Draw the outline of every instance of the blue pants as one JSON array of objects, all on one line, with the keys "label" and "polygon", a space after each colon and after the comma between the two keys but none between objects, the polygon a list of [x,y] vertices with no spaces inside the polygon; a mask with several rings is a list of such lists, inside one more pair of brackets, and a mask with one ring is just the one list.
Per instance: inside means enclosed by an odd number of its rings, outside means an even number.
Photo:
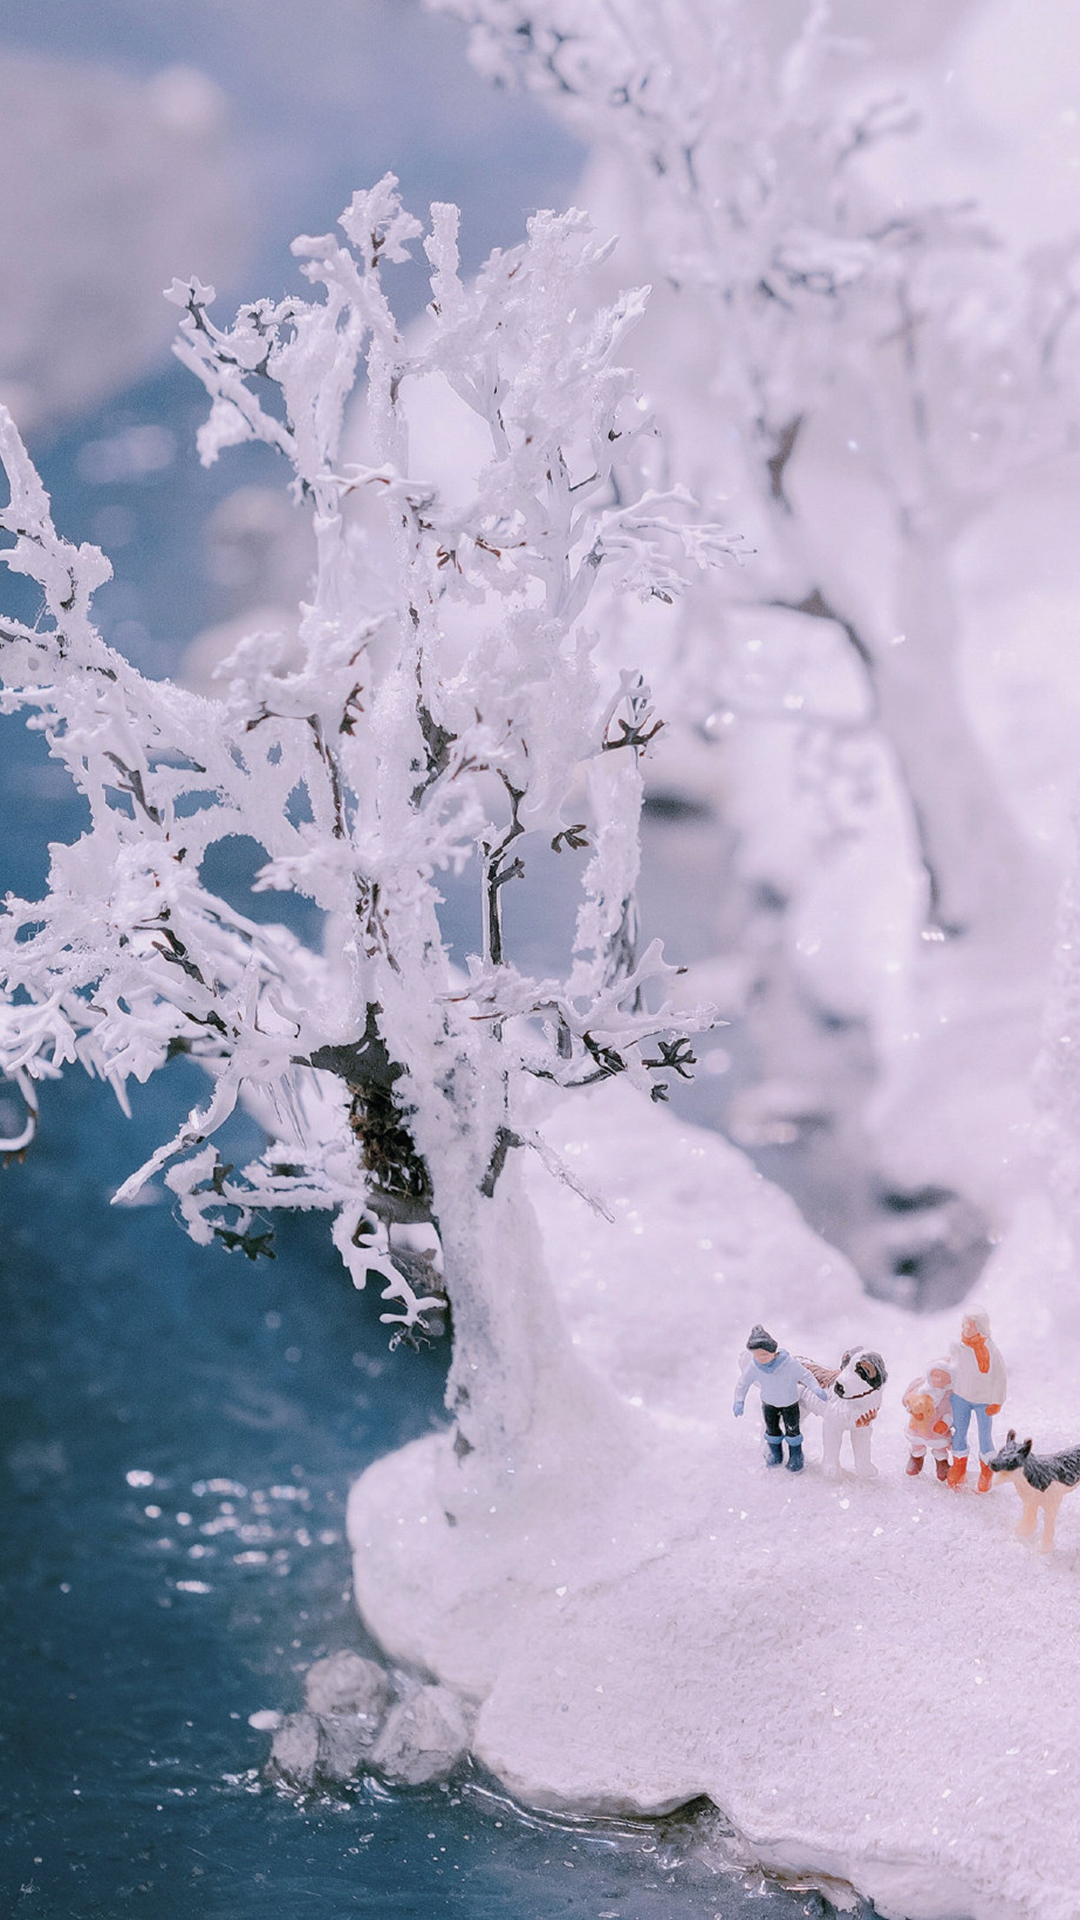
[{"label": "blue pants", "polygon": [[951,1393],[951,1406],[954,1431],[952,1441],[953,1454],[966,1456],[968,1451],[967,1439],[971,1415],[976,1415],[980,1460],[988,1460],[994,1451],[991,1421],[985,1404],[972,1403],[955,1392]]}]

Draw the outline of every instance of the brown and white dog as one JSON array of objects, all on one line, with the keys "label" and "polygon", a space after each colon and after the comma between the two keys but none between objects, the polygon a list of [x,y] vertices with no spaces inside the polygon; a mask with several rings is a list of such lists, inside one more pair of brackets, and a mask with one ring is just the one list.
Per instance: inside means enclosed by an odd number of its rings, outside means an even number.
[{"label": "brown and white dog", "polygon": [[829,1395],[824,1405],[809,1393],[799,1393],[804,1410],[820,1414],[823,1421],[823,1468],[827,1477],[834,1478],[839,1475],[841,1445],[844,1435],[848,1435],[856,1474],[862,1478],[874,1478],[878,1472],[871,1459],[872,1426],[881,1405],[883,1388],[888,1376],[881,1356],[875,1351],[858,1347],[845,1351],[837,1369],[826,1368],[808,1358],[803,1361]]},{"label": "brown and white dog", "polygon": [[1005,1445],[988,1461],[997,1481],[1004,1481],[1015,1485],[1022,1504],[1022,1517],[1015,1531],[1018,1538],[1029,1539],[1035,1535],[1040,1511],[1043,1519],[1040,1551],[1048,1554],[1053,1548],[1057,1514],[1066,1492],[1080,1484],[1080,1446],[1045,1456],[1034,1456],[1031,1451],[1032,1441],[1017,1442],[1015,1430],[1009,1429]]}]

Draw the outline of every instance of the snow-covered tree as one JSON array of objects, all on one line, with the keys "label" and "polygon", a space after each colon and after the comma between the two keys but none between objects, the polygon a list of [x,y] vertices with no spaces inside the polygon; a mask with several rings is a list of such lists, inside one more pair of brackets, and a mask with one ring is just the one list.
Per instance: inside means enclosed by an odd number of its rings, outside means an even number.
[{"label": "snow-covered tree", "polygon": [[[930,918],[953,925],[971,921],[971,860],[965,819],[957,837],[948,818],[977,792],[984,841],[1002,806],[987,775],[974,767],[944,783],[926,768],[926,724],[892,688],[897,630],[918,660],[942,707],[956,628],[940,558],[932,565],[926,541],[949,554],[962,524],[1021,461],[1056,444],[1049,420],[1061,418],[1061,336],[1076,304],[1065,263],[1008,261],[969,208],[889,206],[860,169],[879,143],[911,133],[917,118],[901,99],[873,93],[864,54],[831,31],[829,5],[813,0],[787,26],[741,0],[703,9],[689,0],[580,10],[556,0],[440,0],[472,24],[474,59],[502,84],[524,84],[548,99],[598,152],[598,193],[610,192],[616,163],[641,253],[677,293],[665,308],[666,338],[653,353],[648,373],[700,487],[743,498],[756,552],[734,588],[740,601],[835,618],[855,651],[908,791],[927,869]],[[900,579],[890,595],[878,553],[871,589],[858,566],[841,567],[822,534],[819,472],[802,488],[792,483],[818,423],[870,456],[859,477],[886,496],[900,539],[919,550],[890,560]],[[711,634],[711,664],[696,657],[702,703],[723,689],[723,669]],[[932,614],[911,607],[910,573],[933,573]],[[954,694],[940,724],[970,749],[970,727]]]},{"label": "snow-covered tree", "polygon": [[[545,1280],[519,1164],[533,1150],[569,1180],[537,1130],[551,1096],[623,1073],[656,1099],[694,1060],[686,1037],[711,1015],[672,1013],[663,994],[674,973],[656,942],[639,954],[633,934],[641,755],[659,724],[636,666],[604,679],[588,614],[595,583],[670,600],[690,570],[719,560],[725,539],[692,520],[685,495],[646,484],[656,431],[618,352],[644,301],[638,291],[593,314],[582,306],[583,278],[602,253],[583,214],[535,215],[525,244],[493,255],[471,287],[458,276],[456,208],[437,204],[425,242],[433,295],[423,340],[406,346],[381,281],[421,232],[388,176],[343,213],[344,236],[301,237],[293,248],[318,297],[246,304],[228,328],[210,318],[212,291],[191,280],[170,290],[184,314],[178,350],[213,398],[200,454],[259,439],[287,457],[296,500],[312,514],[318,565],[291,663],[260,633],[244,638],[222,670],[221,702],[140,675],[95,632],[91,599],[111,571],[98,549],[65,542],[9,416],[0,414],[0,452],[9,482],[3,561],[41,586],[40,618],[0,623],[3,708],[26,710],[87,801],[91,825],[74,845],[52,846],[48,893],[40,902],[6,898],[1,923],[0,1063],[28,1089],[75,1061],[123,1091],[184,1053],[210,1074],[210,1095],[124,1185],[123,1197],[163,1174],[193,1238],[258,1254],[270,1248],[269,1212],[280,1207],[330,1211],[334,1241],[357,1285],[380,1273],[391,1326],[409,1333],[447,1291],[456,1325],[451,1395],[463,1449],[507,1447],[528,1425],[556,1339],[546,1327]],[[503,899],[539,843],[554,845],[581,891],[575,949],[562,978],[532,979],[516,967],[503,928]],[[405,404],[435,382],[450,390],[488,440],[468,502],[449,507],[410,462]],[[207,888],[200,869],[208,847],[230,833],[255,837],[267,854],[255,886],[304,894],[325,916],[322,949],[247,917]],[[450,966],[439,921],[441,874],[471,876],[483,935],[464,972]],[[214,1137],[242,1099],[265,1120],[269,1143],[241,1170],[223,1162]],[[371,464],[340,459],[343,411],[360,373]]]},{"label": "snow-covered tree", "polygon": [[[593,146],[586,199],[633,236],[635,270],[658,284],[641,342],[641,365],[679,467],[704,503],[733,496],[752,554],[724,584],[704,583],[685,602],[682,654],[664,688],[666,707],[725,741],[747,877],[781,878],[791,898],[789,964],[828,1008],[868,1019],[888,1068],[878,1115],[904,1111],[900,1176],[933,1179],[916,1110],[928,1093],[909,1035],[927,1039],[997,1001],[996,1032],[1010,1028],[1008,1075],[1034,1039],[1055,884],[976,733],[962,680],[956,560],[962,539],[1001,492],[1076,443],[1078,410],[1075,259],[1064,247],[1022,259],[996,240],[976,208],[897,202],[874,183],[876,149],[913,131],[917,117],[875,73],[873,31],[856,43],[836,32],[827,0],[775,11],[741,0],[573,7],[564,0],[434,0],[470,23],[474,59],[497,82],[535,90]],[[886,944],[850,935],[866,921],[853,845],[876,830],[875,885],[886,815],[895,877],[893,917],[907,928]],[[952,1081],[999,1073],[995,1034],[978,1031]],[[791,819],[770,833],[771,804],[761,776],[783,763]],[[773,1071],[800,1072],[774,1031],[761,1037]],[[906,1093],[889,1081],[900,1048]],[[986,1166],[981,1198],[996,1191],[997,1172]]]}]

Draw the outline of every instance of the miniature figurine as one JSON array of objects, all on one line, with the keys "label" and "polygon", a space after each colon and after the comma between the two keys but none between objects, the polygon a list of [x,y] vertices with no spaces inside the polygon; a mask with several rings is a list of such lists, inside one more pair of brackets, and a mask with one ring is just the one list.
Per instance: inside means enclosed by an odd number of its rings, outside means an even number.
[{"label": "miniature figurine", "polygon": [[872,1426],[880,1408],[883,1388],[888,1376],[881,1356],[875,1351],[857,1347],[844,1352],[838,1368],[830,1369],[808,1359],[805,1364],[824,1393],[825,1407],[818,1407],[809,1397],[802,1400],[807,1410],[821,1414],[823,1421],[823,1469],[828,1478],[839,1476],[841,1443],[846,1433],[849,1437],[855,1472],[861,1478],[876,1478],[877,1470],[871,1460]]},{"label": "miniature figurine", "polygon": [[755,1325],[746,1341],[749,1358],[740,1375],[736,1389],[733,1410],[737,1418],[743,1414],[747,1390],[755,1384],[760,1390],[766,1432],[766,1466],[777,1467],[783,1463],[783,1441],[786,1437],[788,1449],[787,1466],[790,1472],[800,1472],[804,1464],[800,1417],[800,1389],[824,1402],[828,1396],[806,1366],[779,1347],[777,1341],[760,1325]]},{"label": "miniature figurine", "polygon": [[910,1477],[921,1473],[927,1451],[933,1455],[938,1480],[947,1481],[949,1471],[949,1457],[952,1433],[951,1402],[952,1377],[948,1364],[940,1360],[931,1364],[926,1375],[913,1381],[903,1396],[903,1404],[910,1416],[907,1428],[910,1455],[906,1470]]},{"label": "miniature figurine", "polygon": [[1032,1456],[1032,1439],[1017,1443],[1015,1430],[1010,1429],[1004,1446],[989,1461],[989,1467],[999,1479],[1011,1482],[1017,1489],[1023,1508],[1021,1520],[1015,1531],[1018,1538],[1029,1539],[1035,1534],[1040,1511],[1043,1518],[1040,1550],[1047,1554],[1053,1549],[1056,1517],[1065,1493],[1080,1484],[1080,1446],[1046,1456]]},{"label": "miniature figurine", "polygon": [[989,1462],[994,1449],[991,1420],[1000,1410],[1006,1396],[1007,1376],[1002,1356],[990,1337],[988,1313],[982,1307],[970,1307],[963,1317],[960,1341],[950,1348],[950,1369],[952,1377],[951,1404],[953,1431],[953,1459],[948,1475],[948,1486],[958,1489],[964,1485],[967,1465],[968,1433],[972,1413],[976,1415],[980,1462],[977,1492],[986,1492],[992,1484],[993,1474]]}]

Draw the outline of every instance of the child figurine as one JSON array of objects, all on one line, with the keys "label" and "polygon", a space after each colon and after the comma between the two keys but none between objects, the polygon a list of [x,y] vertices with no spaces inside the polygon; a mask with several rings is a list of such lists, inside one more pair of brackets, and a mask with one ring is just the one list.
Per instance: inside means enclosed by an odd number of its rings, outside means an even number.
[{"label": "child figurine", "polygon": [[749,1358],[740,1375],[735,1394],[733,1410],[736,1417],[743,1415],[746,1394],[750,1386],[757,1385],[760,1391],[766,1432],[766,1466],[779,1467],[783,1462],[783,1437],[787,1439],[788,1450],[787,1467],[792,1472],[802,1471],[804,1463],[800,1418],[799,1387],[826,1403],[828,1396],[808,1368],[778,1346],[777,1341],[760,1325],[755,1325],[746,1341]]},{"label": "child figurine", "polygon": [[946,1361],[934,1361],[926,1374],[914,1380],[903,1395],[903,1404],[910,1416],[907,1428],[910,1455],[906,1470],[909,1476],[920,1474],[928,1449],[934,1458],[937,1478],[944,1482],[948,1479],[950,1446],[952,1434],[951,1396],[952,1378]]},{"label": "child figurine", "polygon": [[972,1306],[963,1317],[960,1342],[950,1348],[950,1369],[952,1377],[951,1406],[953,1430],[953,1459],[948,1475],[948,1486],[958,1489],[964,1485],[967,1465],[968,1435],[972,1413],[976,1415],[980,1462],[977,1492],[984,1493],[993,1482],[993,1472],[989,1463],[994,1453],[991,1422],[1006,1397],[1007,1376],[1004,1360],[989,1335],[989,1318],[984,1308]]}]

